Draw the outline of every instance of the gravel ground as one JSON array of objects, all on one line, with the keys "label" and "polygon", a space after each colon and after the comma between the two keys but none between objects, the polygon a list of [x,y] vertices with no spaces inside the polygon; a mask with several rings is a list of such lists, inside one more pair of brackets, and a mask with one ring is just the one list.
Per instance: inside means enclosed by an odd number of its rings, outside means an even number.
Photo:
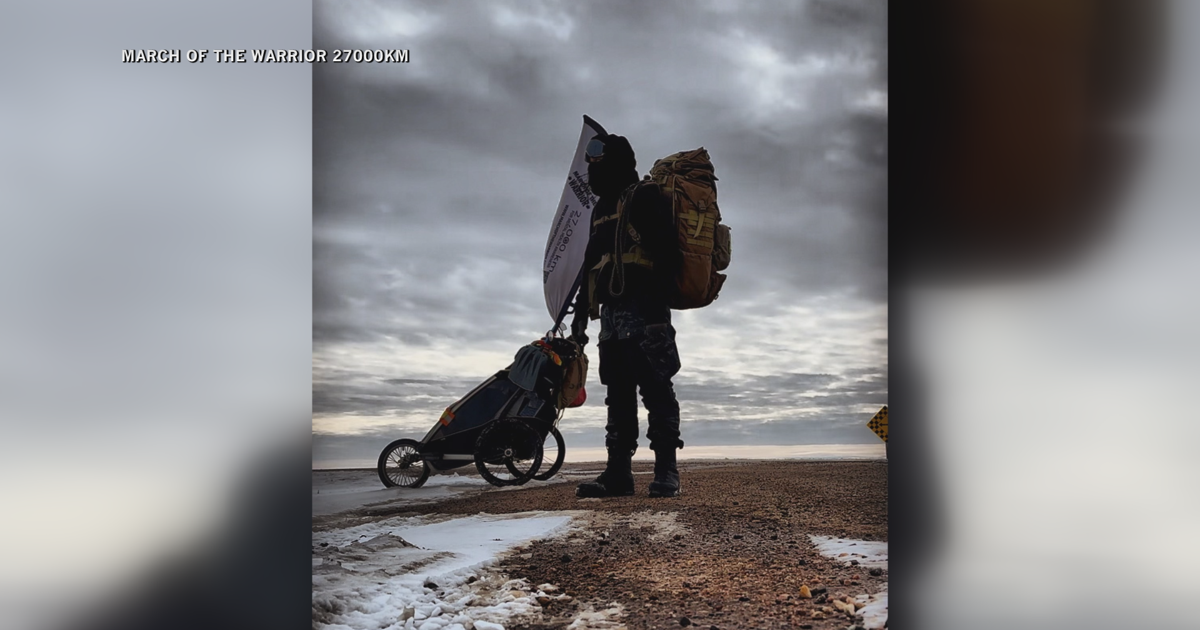
[{"label": "gravel ground", "polygon": [[[575,483],[603,466],[595,463],[569,465],[559,474],[570,482],[530,488],[487,491],[429,505],[368,508],[334,518],[314,518],[314,530],[345,525],[345,520],[434,513],[445,514],[509,513],[536,510],[587,510],[591,513],[569,537],[537,542],[502,561],[497,568],[512,578],[523,578],[531,584],[554,584],[571,598],[550,600],[544,605],[542,618],[509,627],[535,629],[566,628],[580,610],[609,608],[615,602],[625,611],[624,625],[631,629],[696,627],[702,629],[763,628],[844,629],[855,625],[852,616],[834,609],[833,600],[887,591],[888,571],[852,565],[818,554],[808,535],[887,542],[887,464],[881,461],[758,461],[716,462],[681,461],[683,495],[673,499],[652,499],[645,495],[653,464],[636,461],[638,496],[607,499],[579,499],[574,496]],[[813,597],[801,598],[801,586],[807,586]]]}]

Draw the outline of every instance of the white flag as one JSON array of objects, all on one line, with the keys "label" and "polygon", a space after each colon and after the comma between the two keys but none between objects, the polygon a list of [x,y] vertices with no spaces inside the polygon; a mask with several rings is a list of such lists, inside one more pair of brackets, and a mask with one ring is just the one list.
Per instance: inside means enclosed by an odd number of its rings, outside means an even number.
[{"label": "white flag", "polygon": [[544,293],[549,313],[554,322],[554,330],[558,328],[580,282],[581,272],[589,236],[592,209],[597,201],[587,183],[587,164],[585,158],[585,146],[594,135],[606,133],[601,125],[585,115],[582,130],[548,239],[544,257],[543,270]]}]

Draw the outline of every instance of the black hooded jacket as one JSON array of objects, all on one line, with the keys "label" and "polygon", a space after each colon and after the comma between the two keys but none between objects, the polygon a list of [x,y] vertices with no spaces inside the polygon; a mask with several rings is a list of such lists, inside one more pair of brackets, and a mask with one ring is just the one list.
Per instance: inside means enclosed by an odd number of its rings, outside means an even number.
[{"label": "black hooded jacket", "polygon": [[605,138],[608,147],[604,162],[589,165],[589,183],[599,199],[592,212],[590,235],[583,268],[584,278],[575,302],[576,318],[587,316],[590,304],[589,295],[593,292],[598,303],[614,307],[636,303],[637,310],[647,317],[647,323],[660,323],[670,320],[666,303],[675,288],[675,279],[682,257],[678,244],[670,197],[654,182],[642,182],[625,209],[630,225],[637,234],[643,251],[654,263],[653,270],[631,262],[623,265],[623,273],[614,278],[616,263],[610,263],[600,275],[594,288],[589,286],[590,271],[598,264],[605,253],[613,255],[618,244],[626,252],[633,243],[632,236],[622,229],[621,240],[617,241],[617,221],[606,221],[597,225],[595,221],[615,213],[621,193],[628,187],[639,182],[632,150],[622,136],[609,136]]}]

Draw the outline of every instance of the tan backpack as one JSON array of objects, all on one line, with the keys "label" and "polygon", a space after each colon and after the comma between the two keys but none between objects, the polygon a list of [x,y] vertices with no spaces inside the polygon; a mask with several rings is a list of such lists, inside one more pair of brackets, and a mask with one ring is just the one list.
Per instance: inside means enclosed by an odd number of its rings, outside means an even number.
[{"label": "tan backpack", "polygon": [[640,236],[629,223],[624,208],[640,187],[652,181],[671,199],[673,217],[677,230],[677,242],[682,254],[681,266],[676,277],[677,292],[668,302],[669,308],[681,310],[705,307],[715,300],[726,278],[726,274],[718,273],[728,267],[731,257],[731,229],[722,223],[716,199],[715,176],[707,151],[702,147],[695,150],[677,153],[656,161],[644,180],[627,188],[622,194],[614,214],[596,219],[594,226],[613,219],[618,221],[614,251],[622,253],[618,256],[606,252],[588,274],[592,320],[600,316],[595,292],[603,270],[611,264],[614,268],[609,279],[608,293],[613,296],[621,294],[624,286],[622,265],[634,264],[653,269],[654,263],[640,246]]},{"label": "tan backpack", "polygon": [[683,255],[677,281],[678,292],[669,307],[681,310],[707,306],[715,300],[726,278],[726,274],[718,273],[729,267],[731,251],[730,228],[721,223],[721,214],[717,204],[714,168],[706,150],[702,147],[695,150],[677,153],[656,161],[649,173],[650,178],[659,184],[664,192],[671,195],[679,245]]},{"label": "tan backpack", "polygon": [[[682,261],[676,280],[677,292],[668,305],[672,309],[683,310],[707,306],[715,300],[726,278],[725,274],[719,273],[729,266],[731,254],[731,237],[729,227],[721,223],[721,214],[717,204],[714,169],[706,150],[702,147],[695,150],[677,153],[656,161],[646,177],[658,184],[663,193],[670,196]],[[652,267],[653,263],[643,255],[639,246],[635,245],[624,257],[625,261]],[[622,197],[620,206],[634,193],[632,187]],[[623,208],[619,207],[616,215],[623,216]],[[634,232],[634,241],[639,240]]]}]

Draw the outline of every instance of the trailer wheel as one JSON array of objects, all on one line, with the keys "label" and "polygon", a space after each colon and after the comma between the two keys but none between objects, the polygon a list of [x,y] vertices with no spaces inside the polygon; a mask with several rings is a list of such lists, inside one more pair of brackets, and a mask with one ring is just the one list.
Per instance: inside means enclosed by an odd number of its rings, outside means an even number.
[{"label": "trailer wheel", "polygon": [[516,418],[505,418],[491,422],[480,434],[476,442],[474,457],[477,469],[482,477],[491,484],[497,486],[521,485],[529,481],[540,467],[543,457],[542,436],[525,422]]},{"label": "trailer wheel", "polygon": [[386,487],[396,487],[419,488],[425,483],[430,474],[430,466],[423,458],[420,451],[420,443],[411,439],[399,439],[388,445],[382,452],[378,461],[378,473],[381,480]]},{"label": "trailer wheel", "polygon": [[534,475],[533,479],[541,481],[545,481],[551,479],[559,470],[564,462],[565,452],[565,443],[563,437],[556,427],[551,426],[547,438],[552,436],[554,440],[552,446],[548,438],[543,446],[544,453],[543,458],[543,463],[552,460],[552,465],[545,471]]}]

